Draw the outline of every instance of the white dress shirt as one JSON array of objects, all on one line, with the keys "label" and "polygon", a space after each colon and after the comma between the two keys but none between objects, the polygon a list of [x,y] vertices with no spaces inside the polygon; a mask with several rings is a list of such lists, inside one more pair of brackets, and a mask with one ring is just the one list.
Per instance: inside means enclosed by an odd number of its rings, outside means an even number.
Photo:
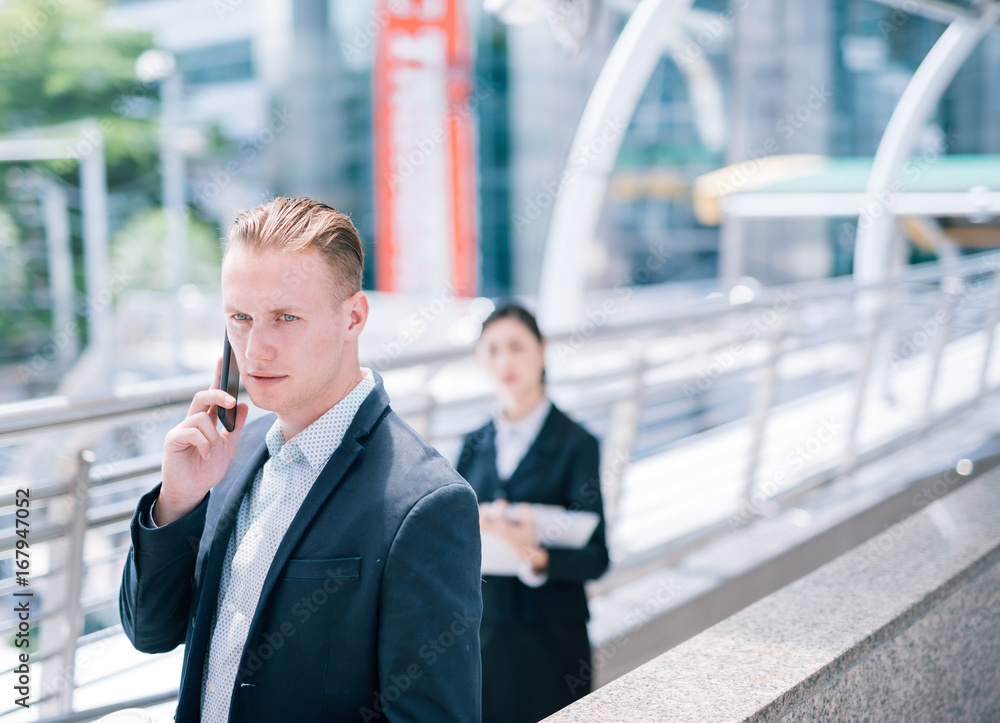
[{"label": "white dress shirt", "polygon": [[296,436],[285,442],[279,421],[275,421],[265,437],[270,457],[256,476],[239,509],[235,529],[227,548],[202,684],[201,719],[204,723],[226,723],[229,718],[231,698],[251,623],[258,605],[263,583],[278,547],[308,493],[342,439],[362,403],[375,385],[371,369],[362,368],[364,379],[337,404]]},{"label": "white dress shirt", "polygon": [[544,396],[524,417],[514,421],[508,420],[501,410],[496,412],[494,420],[496,429],[495,443],[497,472],[501,481],[508,480],[518,466],[537,437],[551,408],[551,401]]},{"label": "white dress shirt", "polygon": [[[512,421],[506,418],[501,409],[495,413],[494,422],[496,430],[495,443],[497,472],[501,481],[508,480],[525,456],[537,437],[551,409],[551,401],[545,396],[525,415],[518,420]],[[537,573],[527,561],[522,560],[517,575],[522,582],[530,587],[539,587],[547,581],[548,577],[547,573]]]}]

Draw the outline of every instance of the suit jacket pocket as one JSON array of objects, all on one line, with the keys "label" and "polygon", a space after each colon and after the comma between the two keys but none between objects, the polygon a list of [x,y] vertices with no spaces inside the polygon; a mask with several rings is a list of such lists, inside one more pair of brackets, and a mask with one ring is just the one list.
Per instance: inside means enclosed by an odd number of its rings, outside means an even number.
[{"label": "suit jacket pocket", "polygon": [[362,557],[347,557],[345,558],[315,559],[289,559],[286,564],[283,577],[287,580],[296,579],[308,580],[313,579],[355,579],[360,577]]}]

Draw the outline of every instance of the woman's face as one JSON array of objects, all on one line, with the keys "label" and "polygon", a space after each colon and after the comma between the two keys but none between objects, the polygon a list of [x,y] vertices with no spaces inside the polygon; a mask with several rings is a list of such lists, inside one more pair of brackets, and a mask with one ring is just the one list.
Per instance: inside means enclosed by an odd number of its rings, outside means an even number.
[{"label": "woman's face", "polygon": [[516,319],[507,317],[492,322],[482,332],[476,350],[476,356],[494,382],[503,390],[515,396],[538,391],[542,385],[542,374],[544,366],[544,346],[524,324]]}]

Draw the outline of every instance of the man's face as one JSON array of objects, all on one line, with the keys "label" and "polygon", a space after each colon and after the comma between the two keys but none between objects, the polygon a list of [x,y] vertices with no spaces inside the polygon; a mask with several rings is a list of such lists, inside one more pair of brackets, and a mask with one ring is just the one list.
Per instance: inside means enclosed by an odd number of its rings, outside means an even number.
[{"label": "man's face", "polygon": [[351,333],[351,304],[335,301],[333,271],[319,250],[255,252],[235,245],[228,250],[222,269],[222,293],[228,333],[244,383],[254,404],[263,409],[276,412],[281,420],[291,422],[291,427],[303,427],[312,422],[339,400],[347,390],[338,374],[344,360],[346,340],[357,337],[358,329]]}]

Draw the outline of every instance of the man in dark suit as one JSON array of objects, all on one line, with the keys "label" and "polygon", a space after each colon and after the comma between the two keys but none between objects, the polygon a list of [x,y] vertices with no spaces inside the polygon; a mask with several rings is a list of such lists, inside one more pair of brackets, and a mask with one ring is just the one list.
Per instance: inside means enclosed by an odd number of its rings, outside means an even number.
[{"label": "man in dark suit", "polygon": [[[180,723],[385,720],[477,722],[480,718],[480,549],[477,500],[470,486],[421,438],[392,411],[380,377],[358,363],[357,341],[369,314],[361,284],[362,251],[355,227],[345,215],[309,199],[278,198],[240,216],[230,230],[221,278],[228,333],[246,388],[257,407],[276,412],[244,427],[248,409],[219,388],[219,366],[215,388],[196,393],[186,419],[165,436],[161,484],[141,499],[132,521],[132,547],[125,566],[120,601],[123,627],[137,650],[162,653],[186,644],[176,720]],[[236,413],[233,432],[216,430],[217,407]]]}]

